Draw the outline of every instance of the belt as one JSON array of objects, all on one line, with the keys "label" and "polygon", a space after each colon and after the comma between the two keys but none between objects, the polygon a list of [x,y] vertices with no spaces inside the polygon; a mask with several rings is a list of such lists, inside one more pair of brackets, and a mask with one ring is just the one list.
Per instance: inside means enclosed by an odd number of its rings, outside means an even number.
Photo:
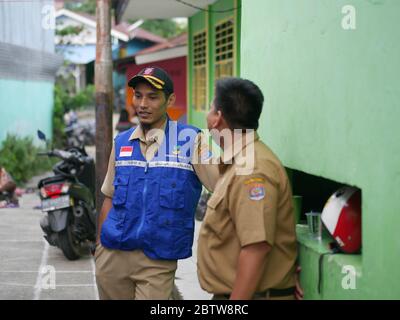
[{"label": "belt", "polygon": [[[295,287],[289,287],[291,288],[279,289],[268,289],[262,292],[258,292],[254,293],[253,298],[254,299],[260,298],[277,297],[283,297],[287,296],[294,295],[295,291]],[[223,294],[221,295],[228,299],[230,298],[230,294]]]}]

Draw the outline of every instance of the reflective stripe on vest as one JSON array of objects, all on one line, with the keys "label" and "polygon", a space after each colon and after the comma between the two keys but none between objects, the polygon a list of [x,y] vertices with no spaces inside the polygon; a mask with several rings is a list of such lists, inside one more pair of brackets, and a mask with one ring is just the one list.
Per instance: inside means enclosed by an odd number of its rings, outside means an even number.
[{"label": "reflective stripe on vest", "polygon": [[[194,171],[192,165],[190,164],[177,162],[165,161],[156,161],[152,162],[148,162],[148,164],[150,168],[154,167],[158,167],[173,168]],[[147,162],[143,161],[131,160],[119,160],[121,161],[116,161],[115,167],[119,167],[146,167]]]}]

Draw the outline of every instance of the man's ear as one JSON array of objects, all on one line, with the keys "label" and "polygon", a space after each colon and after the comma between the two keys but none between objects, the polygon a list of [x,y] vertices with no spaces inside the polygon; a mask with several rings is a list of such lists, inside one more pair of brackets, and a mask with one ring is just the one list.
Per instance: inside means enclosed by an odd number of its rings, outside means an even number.
[{"label": "man's ear", "polygon": [[208,117],[207,118],[209,122],[208,124],[210,125],[210,129],[216,129],[220,128],[223,119],[222,118],[222,113],[220,110],[214,111],[216,110],[211,110]]},{"label": "man's ear", "polygon": [[216,113],[213,123],[213,128],[217,128],[221,127],[221,124],[222,126],[224,120],[223,119],[222,113],[221,110],[217,110]]},{"label": "man's ear", "polygon": [[176,100],[176,96],[173,92],[172,94],[170,94],[169,98],[168,96],[167,107],[169,107],[175,105]]}]

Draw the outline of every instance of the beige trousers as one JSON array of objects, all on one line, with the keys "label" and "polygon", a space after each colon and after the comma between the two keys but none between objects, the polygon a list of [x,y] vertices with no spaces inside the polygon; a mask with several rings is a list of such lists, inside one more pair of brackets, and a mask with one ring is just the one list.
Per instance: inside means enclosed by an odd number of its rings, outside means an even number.
[{"label": "beige trousers", "polygon": [[177,267],[177,261],[159,260],[153,260],[149,258],[140,250],[128,251],[112,250],[98,245],[95,253],[96,279],[100,300],[115,300],[115,299],[128,300],[134,299],[141,300],[166,300],[171,298],[173,288],[175,272]]}]

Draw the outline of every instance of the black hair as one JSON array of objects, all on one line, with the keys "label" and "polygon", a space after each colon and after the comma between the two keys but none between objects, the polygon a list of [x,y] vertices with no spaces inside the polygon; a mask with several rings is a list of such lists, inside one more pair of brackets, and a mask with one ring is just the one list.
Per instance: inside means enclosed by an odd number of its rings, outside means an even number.
[{"label": "black hair", "polygon": [[264,100],[264,97],[259,87],[249,80],[238,78],[229,77],[218,80],[216,83],[214,104],[216,109],[221,111],[224,118],[231,129],[257,129],[259,125],[259,118],[261,114]]}]

